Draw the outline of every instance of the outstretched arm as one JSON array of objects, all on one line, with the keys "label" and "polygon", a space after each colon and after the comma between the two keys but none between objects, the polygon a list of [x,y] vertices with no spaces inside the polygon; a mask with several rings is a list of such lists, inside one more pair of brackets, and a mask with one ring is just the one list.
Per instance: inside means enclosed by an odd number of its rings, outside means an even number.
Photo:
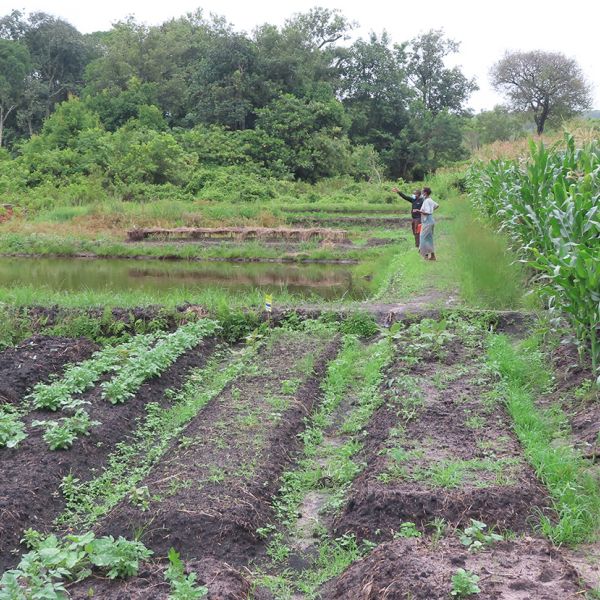
[{"label": "outstretched arm", "polygon": [[414,197],[404,194],[403,192],[394,188],[395,189],[391,191],[396,191],[401,197],[407,201],[412,203],[414,199]]}]

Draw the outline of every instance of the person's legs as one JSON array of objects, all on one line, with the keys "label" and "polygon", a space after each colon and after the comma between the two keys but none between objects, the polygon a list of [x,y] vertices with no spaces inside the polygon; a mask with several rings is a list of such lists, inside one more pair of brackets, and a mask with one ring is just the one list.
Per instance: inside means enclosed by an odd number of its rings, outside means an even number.
[{"label": "person's legs", "polygon": [[420,219],[414,219],[413,217],[412,222],[412,232],[415,239],[415,247],[419,249],[420,229]]}]

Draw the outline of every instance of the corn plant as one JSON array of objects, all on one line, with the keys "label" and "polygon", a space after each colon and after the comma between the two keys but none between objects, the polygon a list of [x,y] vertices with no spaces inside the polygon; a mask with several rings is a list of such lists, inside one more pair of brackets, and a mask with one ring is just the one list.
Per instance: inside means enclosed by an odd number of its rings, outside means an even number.
[{"label": "corn plant", "polygon": [[122,403],[134,395],[139,388],[146,380],[159,375],[180,357],[186,351],[194,347],[207,335],[213,334],[217,328],[217,322],[207,319],[187,324],[157,342],[155,346],[149,349],[138,357],[135,361],[128,361],[121,367],[116,377],[111,380],[101,384],[103,389],[102,396],[113,404]]},{"label": "corn plant", "polygon": [[480,210],[499,224],[508,234],[523,260],[537,272],[542,291],[551,310],[566,314],[575,331],[583,349],[588,349],[591,356],[592,364],[600,386],[600,345],[598,338],[600,313],[600,144],[593,143],[582,149],[576,148],[573,137],[566,135],[566,148],[561,150],[556,147],[549,150],[542,145],[531,144],[531,156],[527,163],[512,161],[493,161],[486,166],[476,165],[470,170],[468,178],[472,200]]}]

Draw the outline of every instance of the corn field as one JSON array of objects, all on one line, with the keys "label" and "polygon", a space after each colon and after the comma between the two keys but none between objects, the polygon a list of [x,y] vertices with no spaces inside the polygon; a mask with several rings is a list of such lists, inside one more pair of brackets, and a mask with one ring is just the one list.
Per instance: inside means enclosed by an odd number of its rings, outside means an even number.
[{"label": "corn field", "polygon": [[600,324],[600,144],[596,141],[577,149],[573,136],[567,135],[565,146],[546,149],[543,144],[530,143],[530,157],[525,160],[498,160],[472,166],[468,174],[468,185],[471,198],[476,207],[506,231],[523,260],[538,273],[542,291],[547,298],[549,307],[566,315],[574,328],[583,350],[590,353],[594,372],[600,385],[600,349],[598,335]]}]

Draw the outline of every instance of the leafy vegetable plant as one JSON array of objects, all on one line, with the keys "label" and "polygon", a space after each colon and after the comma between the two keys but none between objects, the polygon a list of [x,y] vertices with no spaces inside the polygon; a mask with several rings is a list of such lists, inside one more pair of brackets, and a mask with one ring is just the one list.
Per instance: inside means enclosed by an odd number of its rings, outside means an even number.
[{"label": "leafy vegetable plant", "polygon": [[475,552],[481,549],[485,546],[490,545],[497,541],[500,541],[504,538],[500,535],[492,533],[486,533],[487,525],[480,521],[472,519],[471,521],[471,525],[465,529],[460,537],[460,540],[462,544],[468,547],[469,551]]},{"label": "leafy vegetable plant", "polygon": [[70,448],[79,435],[88,435],[92,427],[101,424],[97,421],[92,421],[88,413],[83,409],[79,409],[73,416],[56,420],[37,420],[32,423],[33,426],[40,426],[46,428],[43,437],[48,444],[51,450],[64,449]]},{"label": "leafy vegetable plant", "polygon": [[478,586],[479,577],[473,573],[462,568],[459,568],[453,576],[452,581],[451,595],[457,598],[465,598],[478,593],[482,590]]},{"label": "leafy vegetable plant", "polygon": [[197,577],[195,573],[191,573],[185,576],[185,569],[184,565],[175,549],[171,548],[168,554],[169,566],[165,572],[165,580],[171,585],[171,592],[169,595],[169,600],[195,600],[205,597],[209,590],[204,586],[197,586],[196,581]]},{"label": "leafy vegetable plant", "polygon": [[0,448],[4,447],[13,448],[17,446],[19,442],[26,438],[26,434],[24,431],[24,425],[19,419],[18,413],[10,407],[6,406],[0,408]]}]

